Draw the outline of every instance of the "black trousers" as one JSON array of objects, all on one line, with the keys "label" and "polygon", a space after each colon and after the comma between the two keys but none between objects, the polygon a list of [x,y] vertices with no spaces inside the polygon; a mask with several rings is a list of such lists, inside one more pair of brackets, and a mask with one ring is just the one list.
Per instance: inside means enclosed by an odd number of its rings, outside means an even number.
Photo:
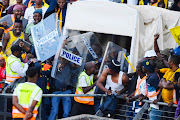
[{"label": "black trousers", "polygon": [[71,113],[72,116],[83,114],[89,114],[94,115],[95,113],[94,105],[89,105],[76,102],[74,102]]},{"label": "black trousers", "polygon": [[13,118],[13,120],[23,120],[23,118]]}]

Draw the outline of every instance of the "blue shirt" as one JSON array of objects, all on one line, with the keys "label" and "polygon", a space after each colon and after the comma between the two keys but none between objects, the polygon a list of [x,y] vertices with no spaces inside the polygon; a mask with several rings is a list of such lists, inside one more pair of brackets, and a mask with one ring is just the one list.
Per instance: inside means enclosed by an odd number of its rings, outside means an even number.
[{"label": "blue shirt", "polygon": [[157,90],[159,88],[158,85],[160,81],[160,79],[156,72],[152,73],[149,73],[151,74],[147,77],[146,81],[148,92],[151,92]]}]

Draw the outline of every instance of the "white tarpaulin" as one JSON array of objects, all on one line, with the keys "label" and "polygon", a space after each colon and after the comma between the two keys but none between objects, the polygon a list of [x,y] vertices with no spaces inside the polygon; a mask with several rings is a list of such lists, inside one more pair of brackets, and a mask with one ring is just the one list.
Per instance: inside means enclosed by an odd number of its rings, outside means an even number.
[{"label": "white tarpaulin", "polygon": [[[174,27],[180,25],[180,13],[178,12],[167,10],[166,9],[149,6],[133,6],[124,4],[120,4],[112,2],[100,1],[78,1],[68,5],[68,8],[66,18],[65,28],[68,29],[86,31],[91,31],[101,33],[113,34],[117,35],[132,36],[130,55],[130,61],[135,68],[138,59],[144,56],[145,51],[153,49],[154,39],[154,34],[160,33],[160,38],[158,39],[158,43],[161,50],[167,48],[172,48],[176,47],[176,43],[169,30]],[[129,66],[129,72],[132,72],[132,68]]]},{"label": "white tarpaulin", "polygon": [[[66,21],[65,23],[66,29],[72,29],[77,30],[90,31],[102,33],[108,33],[119,35],[132,36],[134,31],[134,28],[136,21],[133,20],[135,20],[137,16],[137,10],[130,8],[128,10],[126,6],[121,6],[118,4],[113,2],[105,1],[78,1],[68,5],[68,8],[66,16]],[[127,19],[122,19],[122,15],[125,18]],[[122,12],[125,11],[127,12]]]}]

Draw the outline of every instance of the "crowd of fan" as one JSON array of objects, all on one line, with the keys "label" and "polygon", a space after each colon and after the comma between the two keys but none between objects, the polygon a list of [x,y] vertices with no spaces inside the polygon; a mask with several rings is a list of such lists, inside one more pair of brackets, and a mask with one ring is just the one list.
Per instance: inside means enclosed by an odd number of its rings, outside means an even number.
[{"label": "crowd of fan", "polygon": [[159,7],[172,10],[176,11],[180,11],[180,1],[178,0],[173,0],[175,1],[169,0],[108,0],[111,1],[119,3],[126,3],[132,5],[148,5],[152,6]]},{"label": "crowd of fan", "polygon": [[[61,80],[51,79],[51,73],[53,57],[42,63],[36,59],[36,55],[33,43],[33,40],[30,29],[37,24],[43,19],[47,17],[53,13],[57,13],[60,24],[60,30],[64,26],[67,6],[67,0],[16,0],[3,0],[0,4],[0,36],[1,40],[0,45],[0,81],[6,79],[5,85],[1,84],[1,90],[6,87],[14,81],[7,73],[11,70],[16,73],[21,77],[26,77],[26,72],[30,66],[35,66],[38,70],[38,76],[37,85],[43,90],[43,94],[68,94],[75,93],[75,88],[62,82],[68,79],[77,79],[79,78],[74,74],[80,71],[76,69],[76,65],[73,65],[65,59],[61,59],[58,70],[61,71]],[[120,69],[118,61],[113,60],[108,63],[108,68],[103,70],[103,71],[99,78],[96,78],[97,82],[94,82],[88,90],[86,80],[80,79],[78,85],[84,88],[83,91],[85,93],[89,92],[93,87],[97,85],[96,90],[96,94],[102,89],[101,93],[105,93],[109,95],[116,93],[128,99],[125,102],[131,103],[133,107],[129,109],[127,116],[134,116],[143,104],[140,100],[147,99],[152,100],[154,104],[150,104],[149,115],[150,119],[161,119],[160,117],[155,115],[161,115],[169,117],[174,117],[175,108],[171,107],[172,104],[178,104],[178,106],[176,110],[175,119],[180,115],[180,102],[178,103],[179,95],[180,78],[179,59],[178,53],[176,53],[176,49],[166,49],[160,52],[157,42],[159,36],[157,33],[154,37],[154,50],[146,52],[144,57],[138,61],[136,68],[136,73],[128,74],[123,73]],[[93,114],[98,110],[100,104],[100,100],[95,98],[94,107],[90,106],[80,106],[81,112],[77,112],[79,104],[69,97],[45,97],[42,101],[42,119],[54,120],[59,112],[59,104],[62,100],[63,112],[62,117],[67,117],[74,115],[86,113]],[[133,0],[133,4],[140,5],[148,5],[166,8],[168,8],[168,0]],[[85,66],[86,73],[98,74],[99,66],[102,60],[102,59],[96,64],[88,61]],[[175,0],[170,10],[180,11],[180,0]],[[20,62],[6,64],[7,59],[14,56],[20,59]],[[130,4],[130,0],[113,0],[113,2],[121,2]],[[170,104],[168,106],[160,106],[156,104],[160,101]],[[18,45],[14,45],[17,39],[23,40]],[[161,109],[167,112],[162,113],[158,110]],[[105,87],[102,85],[106,81]],[[140,102],[135,101],[137,98]],[[27,41],[26,45],[23,41]],[[75,2],[75,0],[69,2]],[[76,53],[76,50],[72,51]]]}]

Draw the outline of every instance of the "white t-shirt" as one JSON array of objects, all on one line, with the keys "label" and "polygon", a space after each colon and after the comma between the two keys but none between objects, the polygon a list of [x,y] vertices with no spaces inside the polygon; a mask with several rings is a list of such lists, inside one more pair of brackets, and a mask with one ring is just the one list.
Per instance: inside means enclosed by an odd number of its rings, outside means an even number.
[{"label": "white t-shirt", "polygon": [[105,88],[108,89],[111,87],[112,92],[119,91],[121,91],[124,87],[123,83],[122,82],[122,75],[125,74],[121,71],[120,70],[119,75],[118,83],[114,83],[111,78],[111,75],[108,75],[107,78]]},{"label": "white t-shirt", "polygon": [[[34,100],[39,102],[41,100],[43,92],[41,91],[43,90],[39,90],[39,91],[35,97]],[[16,87],[13,93],[13,96],[17,96],[16,89],[18,88]],[[36,85],[37,86],[35,83],[27,82],[25,82],[25,83],[33,85]]]},{"label": "white t-shirt", "polygon": [[[145,97],[146,95],[146,80],[143,80],[139,86],[139,89],[140,93],[144,95]],[[140,76],[138,76],[137,85],[136,83],[136,88],[137,90],[138,85],[141,80]],[[135,95],[136,96],[138,93],[135,94]]]},{"label": "white t-shirt", "polygon": [[[79,78],[78,86],[81,87],[87,87],[88,86],[86,80],[85,76],[81,76],[83,77]],[[90,76],[89,77],[91,81],[93,81]]]},{"label": "white t-shirt", "polygon": [[[24,15],[24,18],[28,20],[28,24],[32,23],[33,21],[34,23],[33,14],[36,9],[35,10],[35,6],[30,6],[32,7],[27,8]],[[42,19],[47,9],[45,6],[42,6],[41,10],[42,8]]]},{"label": "white t-shirt", "polygon": [[[26,76],[26,72],[28,69],[28,64],[26,63],[18,62],[20,61],[17,61],[13,62],[10,66],[11,70],[16,73],[20,76],[22,77]],[[15,56],[11,54],[12,57],[16,57]],[[18,59],[21,61],[19,58]],[[23,64],[23,67],[22,65]]]}]

